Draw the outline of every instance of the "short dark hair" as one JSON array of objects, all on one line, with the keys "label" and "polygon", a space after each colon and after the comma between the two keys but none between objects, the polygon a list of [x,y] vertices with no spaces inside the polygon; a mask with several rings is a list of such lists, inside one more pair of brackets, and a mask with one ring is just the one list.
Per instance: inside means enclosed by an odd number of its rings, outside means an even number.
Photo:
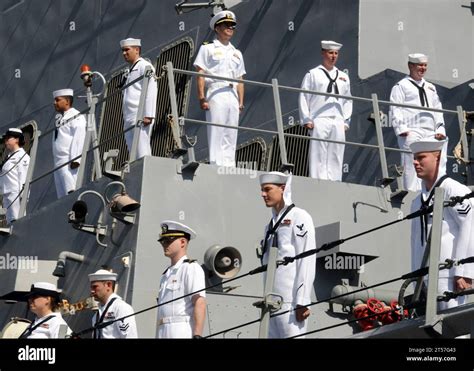
[{"label": "short dark hair", "polygon": [[51,309],[54,312],[58,311],[59,307],[59,301],[57,297],[49,296],[50,299]]}]

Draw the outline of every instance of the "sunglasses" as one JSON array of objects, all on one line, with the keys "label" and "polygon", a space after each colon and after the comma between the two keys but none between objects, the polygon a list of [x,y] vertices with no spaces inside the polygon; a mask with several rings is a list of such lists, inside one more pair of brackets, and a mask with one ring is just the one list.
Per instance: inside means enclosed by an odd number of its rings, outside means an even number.
[{"label": "sunglasses", "polygon": [[181,237],[164,237],[159,240],[160,244],[164,246],[164,245],[168,245],[175,241],[177,239]]},{"label": "sunglasses", "polygon": [[232,30],[236,29],[236,25],[233,23],[227,22],[222,23],[220,24],[226,28],[232,29]]}]

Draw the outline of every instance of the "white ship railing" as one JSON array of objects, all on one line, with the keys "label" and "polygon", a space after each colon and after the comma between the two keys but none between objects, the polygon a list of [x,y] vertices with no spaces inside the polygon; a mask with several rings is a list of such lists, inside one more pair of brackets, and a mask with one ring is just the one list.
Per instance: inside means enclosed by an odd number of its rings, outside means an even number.
[{"label": "white ship railing", "polygon": [[[186,122],[194,124],[226,127],[236,130],[266,134],[278,135],[281,161],[283,169],[290,169],[294,166],[288,163],[288,155],[285,143],[285,138],[296,138],[342,144],[352,146],[378,150],[382,175],[383,179],[390,179],[386,157],[386,151],[403,152],[408,153],[410,152],[397,148],[386,147],[384,143],[380,110],[381,104],[433,112],[439,112],[450,115],[456,115],[459,125],[461,142],[463,146],[463,161],[469,162],[467,138],[465,127],[466,120],[463,108],[458,105],[456,110],[439,109],[403,104],[397,104],[387,101],[379,100],[377,94],[372,94],[370,98],[340,95],[306,90],[298,88],[280,85],[277,79],[272,79],[272,83],[235,79],[173,68],[172,62],[168,62],[164,68],[167,74],[171,107],[171,117],[170,121],[174,138],[182,154],[188,154],[187,163],[195,163],[194,148],[186,138],[185,131]],[[212,123],[179,115],[174,80],[175,73],[198,77],[196,76],[206,77],[254,86],[272,89],[276,124],[276,130],[270,130],[240,126],[235,127],[226,125],[222,123]],[[315,138],[296,134],[285,133],[280,98],[281,90],[299,93],[303,93],[348,99],[371,104],[374,114],[375,127],[377,144],[371,144]],[[97,150],[101,146],[131,130],[134,130],[134,137],[132,149],[129,156],[131,163],[136,159],[140,126],[143,121],[143,107],[149,83],[144,83],[143,85],[136,125],[123,131],[117,132],[115,136],[99,143],[95,141],[86,144],[83,153],[70,161],[45,172],[33,178],[39,141],[53,133],[56,129],[51,129],[44,132],[36,131],[36,136],[31,153],[32,160],[25,185],[25,191],[29,192],[32,184],[52,174],[59,169],[81,159],[80,173],[84,174],[88,154]],[[94,107],[104,102],[138,81],[144,79],[148,82],[151,78],[157,78],[148,67],[145,74],[104,98],[96,98],[94,104],[79,113],[87,115],[88,123],[88,131],[97,130],[95,126],[95,116],[89,114]],[[93,161],[95,170],[88,179],[92,180],[102,177],[102,172],[97,170],[97,163],[100,159],[96,151]],[[21,205],[20,218],[26,214],[28,198],[23,196]],[[75,189],[81,188],[88,181],[81,175]],[[453,155],[447,158],[454,159]]]}]

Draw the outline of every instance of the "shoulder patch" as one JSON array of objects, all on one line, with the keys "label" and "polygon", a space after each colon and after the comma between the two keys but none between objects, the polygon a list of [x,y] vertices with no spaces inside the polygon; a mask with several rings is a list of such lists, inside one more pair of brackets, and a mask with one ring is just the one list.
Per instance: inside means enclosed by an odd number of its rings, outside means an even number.
[{"label": "shoulder patch", "polygon": [[193,263],[198,261],[195,259],[185,259],[184,262],[187,263]]},{"label": "shoulder patch", "polygon": [[208,45],[209,43],[209,41],[205,41],[201,44],[204,45]]},{"label": "shoulder patch", "polygon": [[465,204],[467,205],[462,205],[456,209],[459,214],[462,215],[466,215],[470,212],[471,208],[470,204]]}]

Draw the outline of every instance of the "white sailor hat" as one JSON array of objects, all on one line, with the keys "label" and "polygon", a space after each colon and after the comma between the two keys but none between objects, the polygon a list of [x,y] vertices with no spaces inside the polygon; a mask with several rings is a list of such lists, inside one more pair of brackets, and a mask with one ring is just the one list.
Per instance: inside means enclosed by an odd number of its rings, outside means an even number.
[{"label": "white sailor hat", "polygon": [[210,28],[214,31],[215,26],[221,23],[226,22],[237,24],[236,16],[235,15],[232,11],[225,10],[219,12],[211,18],[210,24]]},{"label": "white sailor hat", "polygon": [[260,181],[260,185],[267,184],[267,183],[274,184],[286,184],[288,179],[290,175],[285,174],[281,172],[273,171],[271,172],[265,173],[260,175],[259,179]]},{"label": "white sailor hat", "polygon": [[104,269],[100,269],[94,273],[87,275],[89,276],[89,280],[90,282],[99,281],[114,281],[114,283],[117,279],[117,274]]},{"label": "white sailor hat", "polygon": [[141,47],[141,39],[129,38],[125,39],[120,41],[120,46],[121,48],[129,46],[136,46]]},{"label": "white sailor hat", "polygon": [[157,240],[160,241],[164,238],[171,237],[184,237],[190,240],[196,237],[195,231],[189,227],[181,223],[174,221],[170,220],[166,220],[161,223],[161,229],[160,238]]},{"label": "white sailor hat", "polygon": [[322,40],[321,43],[321,48],[325,50],[340,50],[343,45],[334,41],[330,40]]},{"label": "white sailor hat", "polygon": [[259,178],[260,185],[267,184],[285,185],[283,196],[284,202],[286,206],[292,204],[292,192],[291,188],[292,180],[292,174],[285,174],[281,172],[272,171],[267,173],[261,174]]},{"label": "white sailor hat", "polygon": [[26,295],[27,299],[28,297],[39,296],[50,296],[58,299],[60,295],[60,293],[57,289],[56,285],[46,282],[37,282],[33,284],[32,283],[30,290]]},{"label": "white sailor hat", "polygon": [[53,91],[53,97],[55,98],[65,96],[74,96],[74,92],[73,89],[61,89],[59,90]]},{"label": "white sailor hat", "polygon": [[411,152],[415,154],[422,152],[429,152],[442,151],[444,145],[446,141],[444,140],[437,140],[433,138],[429,138],[431,139],[423,139],[419,141],[415,142],[410,145]]},{"label": "white sailor hat", "polygon": [[428,58],[426,55],[419,53],[415,53],[413,54],[409,54],[408,57],[408,61],[411,63],[417,64],[424,63],[428,63]]}]

